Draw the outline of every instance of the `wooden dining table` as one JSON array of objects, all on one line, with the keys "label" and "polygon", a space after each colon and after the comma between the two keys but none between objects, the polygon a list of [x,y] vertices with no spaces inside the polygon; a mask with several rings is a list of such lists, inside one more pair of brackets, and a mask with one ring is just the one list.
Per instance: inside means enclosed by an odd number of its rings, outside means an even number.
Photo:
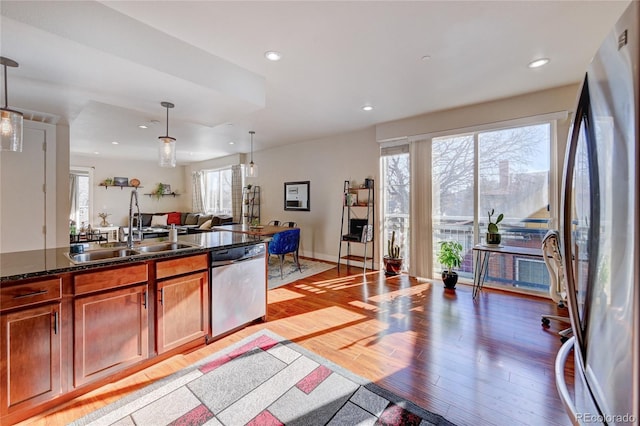
[{"label": "wooden dining table", "polygon": [[252,226],[245,224],[233,224],[229,225],[224,225],[212,226],[211,230],[220,231],[225,231],[242,233],[258,237],[268,237],[280,232],[296,228],[281,227],[283,226],[267,225]]}]

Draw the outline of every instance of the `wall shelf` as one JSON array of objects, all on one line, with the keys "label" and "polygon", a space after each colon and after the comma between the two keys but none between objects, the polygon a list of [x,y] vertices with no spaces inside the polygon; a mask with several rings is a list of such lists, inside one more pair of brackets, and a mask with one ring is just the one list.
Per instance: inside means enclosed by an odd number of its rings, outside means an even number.
[{"label": "wall shelf", "polygon": [[172,193],[164,194],[146,193],[143,195],[158,197],[158,198],[167,196],[171,196],[175,197],[181,195],[181,194],[173,192]]},{"label": "wall shelf", "polygon": [[105,187],[105,189],[109,189],[107,188],[112,187],[120,188],[121,190],[126,187],[127,188],[143,188],[142,186],[124,185],[108,185],[101,183],[97,186]]}]

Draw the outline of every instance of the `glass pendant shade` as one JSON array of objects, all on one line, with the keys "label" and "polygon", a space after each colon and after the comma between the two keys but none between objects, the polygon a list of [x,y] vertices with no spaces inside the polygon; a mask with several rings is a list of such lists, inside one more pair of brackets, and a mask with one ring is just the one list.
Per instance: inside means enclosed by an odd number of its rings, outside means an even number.
[{"label": "glass pendant shade", "polygon": [[0,135],[1,137],[0,150],[7,151],[21,152],[23,140],[23,114],[18,111],[12,110],[8,108],[8,100],[7,67],[19,67],[17,62],[5,57],[0,57],[0,63],[3,67],[4,73],[4,107],[0,109]]},{"label": "glass pendant shade", "polygon": [[22,152],[23,130],[23,114],[19,112],[4,108],[0,108],[0,120],[1,150],[6,151]]},{"label": "glass pendant shade", "polygon": [[159,167],[176,167],[176,139],[172,137],[168,136],[169,109],[174,107],[174,104],[167,102],[161,102],[161,105],[166,108],[166,131],[165,136],[159,136]]},{"label": "glass pendant shade", "polygon": [[258,175],[257,165],[251,161],[246,167],[246,177],[257,177]]},{"label": "glass pendant shade", "polygon": [[176,141],[174,138],[168,137],[159,137],[159,163],[160,167],[176,167],[176,146],[175,148]]}]

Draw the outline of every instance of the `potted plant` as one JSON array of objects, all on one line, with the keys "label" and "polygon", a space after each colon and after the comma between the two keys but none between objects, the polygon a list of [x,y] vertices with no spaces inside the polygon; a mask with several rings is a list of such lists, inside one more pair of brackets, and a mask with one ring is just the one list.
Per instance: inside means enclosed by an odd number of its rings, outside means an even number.
[{"label": "potted plant", "polygon": [[402,263],[403,259],[400,255],[400,247],[395,244],[395,231],[393,231],[391,239],[387,241],[388,254],[383,258],[384,262],[385,270],[385,275],[399,275],[402,268]]},{"label": "potted plant", "polygon": [[440,251],[438,255],[438,261],[446,268],[442,273],[442,279],[446,289],[455,289],[458,279],[458,274],[452,269],[460,267],[462,260],[462,253],[463,247],[458,241],[440,241]]},{"label": "potted plant", "polygon": [[164,194],[165,186],[163,183],[159,183],[155,190],[154,189],[153,195],[155,198],[159,200],[163,195]]},{"label": "potted plant", "polygon": [[503,220],[504,216],[502,213],[498,215],[496,221],[493,223],[491,219],[494,213],[494,208],[488,214],[488,224],[486,236],[486,245],[493,245],[498,246],[501,242],[501,236],[499,232],[498,224]]}]

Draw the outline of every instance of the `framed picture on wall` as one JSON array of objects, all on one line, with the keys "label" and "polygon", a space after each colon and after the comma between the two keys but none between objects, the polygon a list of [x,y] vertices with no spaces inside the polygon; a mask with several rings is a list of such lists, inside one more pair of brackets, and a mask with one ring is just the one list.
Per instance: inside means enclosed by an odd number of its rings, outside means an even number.
[{"label": "framed picture on wall", "polygon": [[114,177],[114,181],[113,185],[118,186],[127,186],[129,185],[128,178],[126,177]]},{"label": "framed picture on wall", "polygon": [[302,181],[298,182],[284,182],[284,210],[310,211],[310,181]]}]

